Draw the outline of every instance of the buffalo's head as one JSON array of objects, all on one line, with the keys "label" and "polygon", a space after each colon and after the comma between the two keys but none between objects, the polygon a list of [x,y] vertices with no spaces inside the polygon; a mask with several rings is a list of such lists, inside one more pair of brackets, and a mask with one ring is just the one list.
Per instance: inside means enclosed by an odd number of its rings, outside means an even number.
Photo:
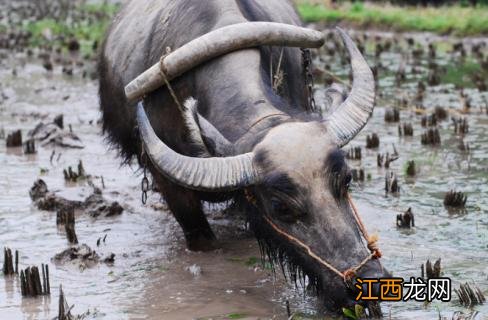
[{"label": "buffalo's head", "polygon": [[[342,37],[350,55],[354,79],[351,91],[345,100],[336,92],[329,95],[332,106],[324,118],[303,120],[292,119],[270,129],[263,138],[246,153],[228,156],[193,158],[176,153],[157,137],[148,120],[142,104],[138,105],[137,115],[139,128],[146,152],[155,166],[165,177],[182,186],[200,191],[219,192],[242,190],[247,198],[250,222],[264,253],[270,257],[271,261],[279,264],[296,280],[306,278],[310,286],[316,289],[328,308],[337,308],[352,304],[355,295],[342,276],[346,270],[355,269],[354,276],[374,278],[387,276],[378,260],[371,257],[348,195],[351,174],[340,148],[351,140],[365,125],[373,111],[375,90],[373,76],[364,59],[349,37],[340,30]],[[184,117],[195,140],[211,142],[215,154],[235,154],[235,148],[204,118],[190,105],[186,105]]]},{"label": "buffalo's head", "polygon": [[366,245],[366,240],[356,219],[348,192],[352,177],[343,153],[328,135],[326,125],[318,122],[293,122],[274,127],[255,148],[254,165],[258,168],[261,178],[259,183],[247,189],[246,194],[251,203],[249,208],[251,224],[263,250],[275,264],[282,265],[294,281],[303,280],[303,276],[307,275],[309,286],[317,291],[323,298],[327,307],[335,309],[353,304],[356,292],[352,290],[354,279],[345,283],[350,271],[368,261],[351,275],[363,278],[378,278],[387,276],[376,256],[372,256]]}]

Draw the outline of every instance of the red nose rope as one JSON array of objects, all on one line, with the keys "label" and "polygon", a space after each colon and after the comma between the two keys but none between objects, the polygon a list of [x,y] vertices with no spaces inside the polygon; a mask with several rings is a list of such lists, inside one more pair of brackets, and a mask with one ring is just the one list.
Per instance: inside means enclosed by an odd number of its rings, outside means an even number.
[{"label": "red nose rope", "polygon": [[280,234],[304,249],[311,257],[346,281],[350,280],[354,275],[355,277],[357,271],[365,265],[369,260],[381,258],[382,254],[377,245],[378,237],[375,235],[369,236],[365,227],[359,215],[356,207],[349,194],[348,196],[348,200],[352,209],[354,216],[360,230],[367,242],[367,246],[371,253],[359,264],[356,267],[350,268],[342,272],[313,252],[311,248],[300,240],[284,231],[271,221],[268,217],[264,216],[264,218],[273,229]]}]

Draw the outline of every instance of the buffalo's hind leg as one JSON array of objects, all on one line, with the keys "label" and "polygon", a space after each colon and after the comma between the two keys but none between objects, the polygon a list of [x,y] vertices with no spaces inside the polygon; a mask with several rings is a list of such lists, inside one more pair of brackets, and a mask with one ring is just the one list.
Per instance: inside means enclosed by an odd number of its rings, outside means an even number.
[{"label": "buffalo's hind leg", "polygon": [[172,213],[183,230],[185,237],[188,249],[194,251],[208,251],[218,248],[216,238],[212,230],[202,209],[202,203],[195,192],[181,187],[157,175],[155,179]]}]

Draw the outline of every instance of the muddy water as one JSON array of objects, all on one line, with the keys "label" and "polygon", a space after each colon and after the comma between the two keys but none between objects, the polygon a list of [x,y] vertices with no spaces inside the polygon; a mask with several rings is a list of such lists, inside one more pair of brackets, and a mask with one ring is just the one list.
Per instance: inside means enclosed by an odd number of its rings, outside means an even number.
[{"label": "muddy water", "polygon": [[[289,300],[292,311],[313,315],[313,299],[303,297],[300,291],[286,284],[279,272],[274,277],[272,272],[256,263],[259,253],[256,243],[245,229],[242,219],[229,217],[216,210],[209,212],[213,225],[222,241],[222,249],[212,253],[193,253],[185,250],[181,232],[157,194],[151,194],[147,205],[141,205],[139,187],[141,175],[136,165],[120,167],[115,152],[107,149],[100,132],[96,82],[83,80],[75,70],[75,77],[63,76],[59,67],[51,74],[46,72],[38,61],[28,59],[22,55],[11,55],[0,63],[1,90],[7,98],[0,103],[0,125],[7,133],[20,128],[24,135],[40,121],[48,122],[57,114],[63,113],[65,124],[71,124],[74,132],[79,135],[86,147],[80,150],[39,146],[37,155],[26,156],[19,150],[6,150],[4,140],[0,142],[0,244],[20,251],[20,267],[45,263],[50,265],[52,294],[50,298],[21,298],[18,279],[0,276],[0,319],[49,319],[57,315],[58,285],[62,285],[74,314],[90,313],[86,318],[105,319],[171,319],[244,317],[249,318],[286,318],[285,301]],[[457,149],[459,137],[454,134],[451,121],[439,122],[442,144],[437,149],[420,145],[420,117],[409,108],[401,109],[401,121],[413,122],[414,137],[398,138],[397,124],[385,124],[383,119],[385,108],[395,106],[397,97],[402,94],[413,95],[418,75],[407,76],[408,81],[398,90],[394,85],[394,73],[399,65],[400,53],[383,53],[381,58],[387,70],[380,80],[381,97],[372,119],[365,129],[350,145],[363,147],[363,160],[349,161],[353,168],[363,167],[370,178],[353,186],[353,194],[370,231],[379,233],[384,265],[396,275],[407,278],[420,275],[420,264],[430,259],[442,258],[444,276],[452,277],[455,288],[460,282],[473,281],[488,295],[488,199],[488,139],[486,132],[488,117],[479,113],[479,107],[488,96],[471,87],[464,90],[472,99],[472,111],[467,115],[470,130],[465,139],[472,151],[468,156]],[[121,203],[125,209],[121,216],[109,218],[92,218],[82,212],[77,212],[76,229],[80,243],[86,243],[102,256],[115,253],[115,263],[111,265],[101,263],[89,268],[80,268],[78,263],[56,264],[50,259],[69,246],[63,231],[55,226],[55,213],[38,210],[33,206],[27,192],[36,178],[43,178],[50,189],[69,199],[83,199],[93,190],[87,183],[65,184],[62,172],[67,166],[75,166],[80,158],[95,185],[102,188],[104,197]],[[439,313],[450,318],[453,311],[460,310],[467,313],[454,296],[451,303],[435,303],[425,306],[418,302],[382,304],[384,313],[395,319],[413,318],[428,319],[437,318]],[[428,88],[424,105],[428,110],[438,106],[460,110],[458,92],[452,84]],[[388,170],[376,166],[376,154],[393,151],[393,143],[401,156],[389,168],[399,176],[401,191],[398,196],[384,195],[384,178]],[[442,206],[443,194],[450,189],[465,191],[469,197],[465,212],[449,212]],[[412,206],[416,220],[416,228],[401,232],[395,226],[396,214]],[[324,66],[327,62],[338,76],[347,78],[347,71],[336,59],[324,56],[318,66]],[[421,170],[415,179],[406,179],[404,172],[406,160],[415,160]],[[381,141],[379,149],[364,149],[366,135],[376,131]],[[450,54],[444,53],[438,59],[440,64],[455,64]],[[476,307],[484,316],[488,315],[487,306]],[[317,96],[319,103],[323,87],[319,80]],[[97,247],[97,240],[106,235],[106,241]],[[375,62],[369,47],[369,62]],[[17,75],[11,73],[15,64]]]},{"label": "muddy water", "polygon": [[[461,64],[459,55],[451,52],[452,44],[461,40],[422,34],[401,35],[383,32],[379,33],[367,33],[369,39],[378,36],[383,40],[397,38],[401,47],[382,54],[379,59],[375,59],[373,41],[365,41],[366,53],[371,66],[380,63],[386,68],[380,70],[377,104],[373,117],[362,132],[351,142],[349,146],[362,146],[363,160],[349,160],[352,168],[363,168],[369,178],[354,185],[354,197],[362,202],[363,210],[368,207],[375,212],[365,211],[371,230],[378,230],[382,247],[385,252],[383,260],[388,269],[396,276],[407,278],[420,275],[420,265],[428,260],[442,258],[443,275],[453,280],[453,287],[458,287],[460,282],[475,282],[486,295],[488,291],[488,139],[487,133],[488,119],[486,111],[488,104],[488,93],[478,91],[471,82],[463,89],[473,104],[469,112],[463,113],[458,89],[451,82],[427,88],[423,105],[427,110],[419,115],[415,113],[412,101],[402,108],[398,99],[405,96],[410,102],[416,93],[418,81],[426,81],[427,60],[426,54],[416,62],[404,52],[409,52],[405,44],[406,38],[413,38],[417,44],[435,43],[439,49],[435,61],[441,66],[456,67]],[[470,312],[460,306],[453,291],[452,303],[433,303],[425,307],[420,303],[383,303],[384,314],[391,314],[392,318],[437,318],[439,314],[450,318],[454,310]],[[449,118],[437,124],[441,137],[441,145],[437,147],[421,145],[420,135],[428,129],[421,126],[421,116],[432,112],[437,105],[449,110]],[[443,205],[444,194],[451,189],[465,192],[469,196],[465,211],[447,210]],[[384,116],[386,110],[393,107],[400,108],[400,123],[412,123],[414,132],[413,137],[398,137],[398,123],[385,123]],[[451,117],[466,117],[469,124],[469,132],[464,138],[471,148],[471,154],[462,153],[457,147],[462,137],[455,134]],[[395,226],[395,215],[405,211],[409,206],[415,214],[415,229],[400,232]],[[347,79],[349,71],[342,66],[337,58],[332,58],[323,54],[320,58],[322,66],[329,65],[337,76]],[[398,195],[385,195],[385,175],[392,171],[398,176],[401,190]],[[390,169],[378,168],[376,161],[377,154],[393,153],[395,147],[401,157],[390,165]],[[407,78],[399,87],[395,86],[395,76],[401,61],[405,61]],[[366,136],[376,132],[380,138],[380,147],[376,149],[365,149]],[[414,179],[406,177],[406,162],[410,160],[415,160],[419,172]],[[464,44],[468,53],[473,43],[484,43],[484,54],[486,55],[487,38],[465,39]],[[473,309],[481,311],[481,318],[488,318],[488,307],[482,306]],[[412,74],[412,65],[421,70],[420,74]],[[364,33],[355,31],[356,36],[363,37]],[[458,76],[467,78],[464,74]]]},{"label": "muddy water", "polygon": [[[109,319],[139,319],[151,318],[184,319],[200,316],[217,316],[231,314],[245,314],[252,317],[283,314],[281,299],[284,284],[281,278],[274,279],[268,270],[263,271],[257,264],[258,250],[255,241],[250,239],[243,222],[238,220],[233,226],[218,213],[214,216],[216,227],[223,240],[223,250],[206,255],[186,251],[180,230],[157,194],[151,194],[147,206],[141,205],[139,188],[141,175],[136,166],[120,167],[115,152],[108,150],[100,132],[96,82],[81,80],[78,74],[73,77],[62,76],[59,68],[48,75],[36,60],[17,68],[17,76],[6,66],[24,60],[22,56],[5,60],[1,67],[2,91],[8,98],[1,105],[0,127],[7,133],[20,128],[25,136],[39,121],[50,122],[55,114],[64,114],[65,125],[71,125],[86,147],[80,150],[38,146],[38,154],[25,157],[20,149],[6,149],[4,140],[0,145],[0,194],[0,244],[20,251],[20,268],[48,263],[50,267],[52,294],[50,298],[21,298],[18,279],[0,277],[0,319],[48,319],[57,315],[58,286],[62,283],[69,305],[74,304],[73,314],[81,314],[90,311],[90,317]],[[77,214],[76,229],[79,241],[88,245],[102,256],[115,253],[115,264],[111,266],[101,263],[91,268],[80,268],[79,263],[54,264],[51,257],[69,247],[64,232],[56,227],[56,213],[37,210],[31,203],[28,192],[35,179],[42,178],[51,190],[71,200],[82,200],[93,191],[86,182],[64,184],[63,169],[77,164],[80,158],[83,162],[85,169],[96,186],[102,188],[102,176],[105,187],[102,192],[105,198],[120,202],[125,210],[120,217],[94,219],[81,212]],[[195,264],[201,271],[194,276],[188,269]],[[97,247],[97,240],[106,236],[106,241]]]}]

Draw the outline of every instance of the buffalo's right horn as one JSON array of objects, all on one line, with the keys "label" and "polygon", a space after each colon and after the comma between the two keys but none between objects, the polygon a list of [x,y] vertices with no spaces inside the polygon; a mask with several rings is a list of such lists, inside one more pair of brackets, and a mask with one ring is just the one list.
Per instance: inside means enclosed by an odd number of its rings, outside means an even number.
[{"label": "buffalo's right horn", "polygon": [[362,55],[349,36],[341,29],[338,28],[337,29],[346,47],[350,57],[353,76],[353,83],[350,93],[344,102],[342,103],[326,117],[325,121],[332,137],[338,146],[342,147],[355,137],[366,124],[373,112],[375,99],[375,83],[373,74],[367,63]]},{"label": "buffalo's right horn", "polygon": [[191,189],[203,191],[230,191],[254,184],[258,179],[258,175],[253,164],[253,153],[246,153],[238,156],[205,158],[191,157],[179,154],[170,148],[162,141],[156,135],[148,119],[144,109],[143,103],[139,102],[137,109],[137,120],[141,136],[146,153],[159,172],[172,181],[180,185]]},{"label": "buffalo's right horn", "polygon": [[130,101],[134,101],[155,90],[165,84],[165,80],[170,81],[197,66],[209,60],[236,50],[266,45],[274,45],[291,47],[314,48],[322,46],[324,42],[324,35],[318,31],[287,24],[271,22],[245,22],[226,26],[212,31],[183,45],[167,55],[158,63],[154,65],[128,84],[125,88],[126,97]]}]

